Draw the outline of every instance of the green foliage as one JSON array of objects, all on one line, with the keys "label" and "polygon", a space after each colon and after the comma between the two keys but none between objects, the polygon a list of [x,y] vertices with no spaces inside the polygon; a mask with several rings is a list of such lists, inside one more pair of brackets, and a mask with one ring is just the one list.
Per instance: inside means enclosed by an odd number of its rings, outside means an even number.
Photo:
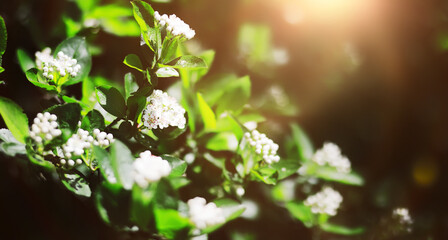
[{"label": "green foliage", "polygon": [[120,141],[116,140],[111,146],[110,157],[110,165],[116,177],[118,182],[122,185],[124,189],[131,190],[133,183],[133,171],[132,164],[134,160],[131,152],[127,146]]},{"label": "green foliage", "polygon": [[204,126],[205,130],[209,130],[207,131],[214,130],[216,127],[216,118],[214,113],[207,103],[205,101],[200,93],[197,93],[197,96],[200,113],[202,117],[204,124]]},{"label": "green foliage", "polygon": [[91,195],[91,190],[88,183],[80,174],[74,173],[61,173],[60,175],[61,181],[66,188],[76,194],[81,196],[90,197]]},{"label": "green foliage", "polygon": [[104,110],[117,117],[121,118],[125,116],[126,114],[126,104],[124,99],[120,92],[115,88],[114,87],[106,86],[96,87],[96,93],[99,104],[103,107]]},{"label": "green foliage", "polygon": [[314,152],[314,149],[312,144],[308,137],[300,127],[296,124],[292,124],[291,126],[292,134],[292,139],[297,151],[300,161],[305,162],[309,160],[312,156]]},{"label": "green foliage", "polygon": [[0,151],[4,153],[9,156],[13,157],[20,154],[26,155],[26,149],[25,144],[19,142],[12,134],[10,130],[6,129],[0,129],[0,141],[1,139],[0,146]]},{"label": "green foliage", "polygon": [[164,154],[164,155],[159,156],[163,159],[168,161],[170,165],[171,169],[170,177],[181,177],[185,172],[187,168],[187,163],[184,161],[176,157]]},{"label": "green foliage", "polygon": [[302,202],[293,201],[287,203],[286,207],[293,216],[299,220],[304,223],[305,226],[310,227],[314,225],[315,220],[314,215],[309,207],[305,206]]},{"label": "green foliage", "polygon": [[81,119],[81,106],[76,103],[69,103],[62,105],[56,105],[46,110],[46,111],[56,115],[59,128],[62,132],[62,142],[64,142],[68,139],[77,131],[78,127],[78,123]]},{"label": "green foliage", "polygon": [[159,44],[161,44],[161,35],[155,25],[154,18],[154,11],[151,6],[147,3],[142,1],[131,1],[133,8],[134,17],[139,25],[144,40],[147,45],[153,52],[157,53],[159,48]]},{"label": "green foliage", "polygon": [[[44,77],[42,68],[23,50],[17,49],[17,56],[20,66],[31,83],[45,90],[52,106],[45,110],[56,115],[62,135],[40,145],[29,138],[28,120],[22,109],[10,100],[0,97],[0,112],[9,130],[0,129],[0,151],[10,156],[27,157],[31,163],[49,172],[57,172],[63,185],[74,194],[92,200],[101,218],[118,231],[128,232],[130,226],[137,226],[141,235],[167,239],[187,239],[197,235],[205,236],[244,213],[245,208],[240,202],[246,198],[239,188],[250,184],[272,192],[274,203],[286,208],[292,216],[308,227],[316,227],[328,232],[346,235],[360,234],[363,228],[349,228],[329,223],[330,216],[314,213],[293,192],[301,186],[305,195],[309,193],[311,180],[319,179],[316,184],[328,181],[338,184],[361,186],[365,181],[356,173],[341,173],[330,167],[318,165],[311,160],[315,151],[311,141],[298,124],[292,124],[286,136],[280,135],[277,140],[282,144],[278,152],[283,157],[277,162],[270,163],[254,149],[265,146],[254,146],[243,135],[253,129],[247,123],[263,123],[261,129],[268,129],[272,116],[260,114],[260,107],[251,105],[252,84],[249,76],[239,77],[233,74],[219,74],[207,76],[215,56],[214,50],[203,51],[198,55],[190,53],[184,44],[186,38],[172,34],[154,19],[154,9],[145,1],[131,1],[132,9],[116,3],[98,6],[99,0],[74,0],[81,11],[78,20],[62,15],[68,36],[73,36],[60,43],[53,53],[56,57],[59,51],[76,60],[82,67],[77,76],[72,78],[60,76],[53,80]],[[90,50],[98,47],[91,44],[91,35],[99,28],[119,36],[141,36],[151,52],[142,51],[137,54],[127,54],[123,61],[125,65],[138,71],[135,76],[131,73],[125,74],[123,87],[115,81],[99,76],[89,76],[92,65]],[[149,129],[142,123],[141,116],[154,89],[160,89],[159,80],[165,86],[170,85],[168,93],[176,97],[187,113],[187,126],[183,128],[173,127]],[[272,50],[269,27],[259,25],[244,25],[240,31],[238,44],[250,69],[270,70]],[[189,217],[189,207],[186,202],[192,193],[212,199],[224,214],[225,222],[199,231]],[[143,188],[136,182],[134,159],[141,153],[148,150],[167,161],[171,168],[170,174],[157,181],[148,181],[148,185]],[[77,159],[82,159],[82,164],[63,165],[68,155],[60,152],[79,129],[88,130],[90,144]],[[78,100],[70,94],[66,86],[82,82],[82,99]],[[110,144],[100,144],[96,129],[115,135]],[[157,121],[162,116],[156,115],[150,121]],[[129,22],[128,18],[133,15],[136,21]],[[298,171],[302,166],[305,171]]]},{"label": "green foliage", "polygon": [[19,142],[24,143],[26,142],[26,139],[29,135],[28,124],[28,120],[27,116],[23,113],[23,109],[11,100],[0,96],[0,113],[6,125],[13,135]]},{"label": "green foliage", "polygon": [[143,70],[142,64],[139,57],[137,55],[133,54],[130,54],[126,56],[123,62],[125,64],[130,67],[142,72]]},{"label": "green foliage", "polygon": [[53,85],[51,85],[45,80],[40,71],[36,68],[32,68],[26,71],[26,76],[28,80],[29,81],[36,86],[44,89],[50,92],[58,92],[58,90],[57,86]]},{"label": "green foliage", "polygon": [[161,64],[161,66],[169,66],[173,68],[195,69],[200,68],[206,68],[207,66],[203,59],[195,56],[185,55],[180,57],[179,57],[165,64]]},{"label": "green foliage", "polygon": [[83,119],[81,123],[81,128],[85,130],[87,130],[92,133],[94,129],[98,129],[102,130],[106,127],[105,126],[104,118],[100,112],[96,110],[91,110],[93,111],[88,112],[86,116]]},{"label": "green foliage", "polygon": [[4,21],[3,17],[0,16],[0,58],[3,55],[6,50],[7,40],[7,34],[6,25]]},{"label": "green foliage", "polygon": [[321,224],[320,226],[324,231],[337,234],[346,235],[357,235],[363,233],[365,230],[366,229],[362,227],[350,228],[338,225],[333,224],[326,222],[328,223]]},{"label": "green foliage", "polygon": [[61,84],[66,85],[70,85],[75,84],[81,81],[86,77],[87,77],[90,71],[92,65],[91,56],[88,50],[87,45],[85,38],[79,37],[74,37],[65,40],[58,45],[54,51],[54,57],[57,57],[58,52],[62,51],[66,55],[77,60],[77,62],[81,67],[80,71],[77,76],[73,78],[68,81]]},{"label": "green foliage", "polygon": [[7,32],[5,23],[3,17],[0,16],[0,73],[4,71],[4,69],[5,68],[1,67],[2,63],[2,57],[5,51],[6,51],[7,39]]}]

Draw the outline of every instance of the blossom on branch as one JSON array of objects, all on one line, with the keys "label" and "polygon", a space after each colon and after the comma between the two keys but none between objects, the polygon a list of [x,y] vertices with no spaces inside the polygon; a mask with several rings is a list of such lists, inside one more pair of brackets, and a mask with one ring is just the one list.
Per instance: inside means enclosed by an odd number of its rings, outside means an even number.
[{"label": "blossom on branch", "polygon": [[62,51],[58,52],[56,59],[51,54],[51,48],[46,48],[41,52],[35,52],[36,60],[36,64],[38,68],[43,71],[42,75],[46,78],[51,80],[55,80],[61,77],[66,77],[67,75],[72,77],[76,77],[82,66],[78,64],[76,59],[70,57],[64,54]]},{"label": "blossom on branch", "polygon": [[337,210],[342,202],[343,199],[340,193],[329,187],[325,187],[324,189],[317,193],[313,195],[308,197],[304,202],[305,205],[311,207],[311,211],[314,213],[325,214],[333,216],[337,214]]},{"label": "blossom on branch", "polygon": [[205,229],[205,228],[224,223],[225,219],[223,212],[221,208],[217,207],[215,203],[211,202],[207,204],[205,199],[201,197],[195,197],[195,198],[188,200],[189,212],[189,217],[190,219],[198,229]]},{"label": "blossom on branch", "polygon": [[243,137],[244,141],[249,143],[250,147],[254,149],[255,153],[261,157],[266,163],[271,164],[274,162],[278,162],[281,158],[277,155],[277,151],[279,147],[278,144],[275,143],[264,134],[259,133],[256,129],[251,132],[246,132]]},{"label": "blossom on branch", "polygon": [[133,164],[134,174],[134,180],[141,188],[145,188],[149,185],[147,184],[158,181],[163,177],[168,176],[171,172],[171,168],[168,162],[160,157],[152,155],[150,151],[148,150],[140,153],[140,157],[135,160]]},{"label": "blossom on branch", "polygon": [[155,10],[154,15],[155,19],[157,20],[160,26],[165,27],[168,32],[175,36],[183,36],[188,39],[192,39],[195,35],[195,31],[190,28],[190,26],[183,21],[174,14],[168,16],[165,14],[161,15],[156,11]]},{"label": "blossom on branch", "polygon": [[149,129],[155,129],[159,128],[162,129],[171,126],[177,127],[182,129],[185,128],[186,120],[184,114],[185,114],[185,110],[182,106],[178,104],[177,100],[166,93],[160,90],[154,90],[154,92],[148,97],[147,102],[150,102],[143,111],[142,117],[143,125]]},{"label": "blossom on branch", "polygon": [[50,141],[54,138],[61,135],[62,133],[58,126],[57,120],[57,116],[48,112],[44,112],[46,113],[38,113],[36,118],[33,121],[33,123],[31,127],[30,136],[32,139],[38,143],[41,143],[45,141]]}]

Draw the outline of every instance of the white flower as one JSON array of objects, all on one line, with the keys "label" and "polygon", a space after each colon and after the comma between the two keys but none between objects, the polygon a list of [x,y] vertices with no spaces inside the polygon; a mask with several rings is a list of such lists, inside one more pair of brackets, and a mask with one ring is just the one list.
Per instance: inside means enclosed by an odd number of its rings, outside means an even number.
[{"label": "white flower", "polygon": [[[94,140],[92,136],[90,136],[88,131],[79,128],[76,134],[73,134],[62,147],[63,153],[63,154],[66,158],[70,158],[73,156],[80,156],[84,153],[85,149],[91,148],[90,147]],[[71,165],[70,160],[69,161],[69,165]]]},{"label": "white flower", "polygon": [[323,166],[327,164],[332,167],[336,168],[337,171],[341,173],[349,173],[351,170],[351,164],[347,157],[343,156],[339,147],[333,143],[325,143],[324,146],[315,153],[312,158],[312,161],[316,162],[318,165]]},{"label": "white flower", "polygon": [[397,208],[393,210],[393,217],[398,218],[399,222],[404,225],[408,225],[413,223],[413,221],[409,214],[409,210],[406,208]]},{"label": "white flower", "polygon": [[58,52],[57,57],[55,58],[51,56],[51,48],[46,48],[40,52],[36,52],[36,64],[39,69],[43,71],[43,76],[48,79],[52,80],[56,77],[65,77],[67,74],[72,77],[76,77],[81,68],[76,59],[70,57],[64,54],[62,51]]},{"label": "white flower", "polygon": [[325,214],[333,216],[336,215],[338,209],[343,199],[339,192],[336,191],[329,187],[325,187],[324,189],[314,195],[308,197],[304,202],[305,205],[311,207],[311,211],[314,213]]},{"label": "white flower", "polygon": [[51,55],[51,49],[47,47],[48,48],[43,49],[40,53],[38,50],[35,54],[36,60],[36,64],[39,69],[42,69],[44,64],[44,63],[48,62],[53,61],[53,57]]},{"label": "white flower", "polygon": [[144,152],[140,153],[140,157],[135,160],[133,164],[134,174],[134,181],[142,188],[146,188],[149,183],[155,182],[161,179],[161,178],[169,175],[171,171],[171,168],[168,162],[160,157],[152,155],[149,150]]},{"label": "white flower", "polygon": [[113,135],[110,133],[102,132],[98,129],[94,129],[94,132],[93,130],[94,137],[93,144],[97,146],[106,147],[110,145],[114,140]]},{"label": "white flower", "polygon": [[155,19],[157,20],[160,26],[165,27],[168,32],[171,32],[172,35],[177,36],[183,36],[188,39],[192,39],[195,35],[195,31],[190,28],[191,27],[175,15],[173,14],[169,16],[165,14],[161,15],[156,11],[155,10],[154,15]]},{"label": "white flower", "polygon": [[250,146],[252,148],[253,148],[256,154],[263,158],[266,163],[270,164],[274,162],[278,162],[281,158],[277,155],[277,151],[279,147],[279,146],[270,139],[264,134],[259,133],[256,129],[251,132],[246,132],[243,137],[243,142],[247,142]]},{"label": "white flower", "polygon": [[33,123],[31,127],[30,136],[33,140],[39,143],[41,143],[45,141],[50,141],[54,138],[58,136],[62,133],[60,129],[58,128],[57,117],[56,115],[46,112],[44,113],[38,113],[36,118],[33,121]]},{"label": "white flower", "polygon": [[225,218],[222,209],[217,207],[215,203],[211,202],[207,204],[205,199],[201,197],[196,197],[187,201],[189,208],[189,217],[190,219],[198,229],[204,229],[208,227],[223,223],[225,222]]},{"label": "white flower", "polygon": [[185,109],[177,103],[176,99],[170,96],[166,93],[160,90],[154,90],[150,97],[148,97],[147,102],[150,102],[143,111],[142,118],[144,126],[150,129],[155,129],[159,128],[161,129],[166,128],[170,126],[175,126],[179,128],[185,128],[186,120],[184,115],[185,113]]}]

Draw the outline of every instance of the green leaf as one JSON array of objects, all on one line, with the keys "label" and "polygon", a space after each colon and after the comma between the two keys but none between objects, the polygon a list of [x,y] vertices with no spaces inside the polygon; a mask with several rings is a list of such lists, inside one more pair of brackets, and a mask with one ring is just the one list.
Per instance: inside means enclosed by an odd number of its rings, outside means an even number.
[{"label": "green leaf", "polygon": [[150,226],[154,224],[154,207],[152,201],[155,195],[156,184],[150,184],[149,187],[151,189],[143,189],[136,185],[133,186],[132,191],[131,215],[132,220],[137,223],[137,224],[141,229],[145,230],[152,227]]},{"label": "green leaf", "polygon": [[272,184],[270,185],[276,184],[278,177],[278,173],[276,169],[268,167],[264,167],[256,170],[251,170],[251,173],[255,180],[258,180],[267,184]]},{"label": "green leaf", "polygon": [[271,166],[277,170],[279,174],[279,180],[282,179],[283,179],[297,172],[297,171],[301,165],[299,161],[296,159],[281,159],[280,161],[272,164]]},{"label": "green leaf", "polygon": [[65,25],[66,35],[68,37],[73,37],[82,29],[82,25],[76,21],[64,15],[63,14],[62,19]]},{"label": "green leaf", "polygon": [[[219,102],[216,112],[219,115],[226,111],[231,111],[237,114],[241,111],[244,105],[246,104],[250,97],[251,91],[251,85],[250,78],[247,76],[240,78],[230,82],[225,86],[225,89],[222,89],[223,93],[218,102]],[[239,99],[236,101],[234,100]]]},{"label": "green leaf", "polygon": [[96,88],[96,93],[99,104],[108,112],[117,117],[123,118],[126,114],[126,106],[125,101],[123,97],[119,91],[116,88],[108,86],[102,86]]},{"label": "green leaf", "polygon": [[129,120],[136,121],[143,109],[145,108],[146,104],[146,98],[147,97],[143,96],[133,95],[135,96],[130,96],[127,100],[127,115]]},{"label": "green leaf", "polygon": [[[218,199],[214,201],[217,207],[221,208],[223,212],[226,222],[230,221],[236,218],[242,214],[245,210],[245,207],[239,203],[233,200],[224,198],[225,199]],[[223,225],[224,224],[220,224],[218,225],[212,226],[202,230],[201,232],[204,233],[209,233],[214,231]]]},{"label": "green leaf", "polygon": [[310,208],[306,206],[301,202],[297,201],[292,201],[294,202],[287,202],[286,207],[291,214],[297,219],[301,221],[306,227],[310,227],[314,225],[314,216]]},{"label": "green leaf", "polygon": [[62,132],[63,143],[75,133],[78,127],[78,123],[81,119],[81,108],[79,104],[75,103],[69,103],[62,105],[56,105],[44,111],[46,111],[56,115],[58,124]]},{"label": "green leaf", "polygon": [[24,143],[26,139],[29,135],[28,120],[27,116],[23,113],[23,109],[18,105],[14,102],[8,98],[0,97],[0,113],[6,125],[13,135],[19,142]]},{"label": "green leaf", "polygon": [[208,73],[209,70],[212,65],[214,59],[215,53],[213,50],[208,50],[203,52],[198,56],[203,59],[207,67],[207,68],[185,69],[179,69],[180,74],[183,85],[188,88],[190,85],[194,85],[197,82],[204,76]]},{"label": "green leaf", "polygon": [[156,53],[159,48],[159,44],[160,34],[159,30],[155,28],[154,15],[154,11],[151,6],[147,3],[143,1],[131,1],[133,8],[134,17],[139,25],[141,30],[141,32],[146,44],[149,46],[152,51]]},{"label": "green leaf", "polygon": [[295,197],[295,192],[296,185],[297,185],[295,180],[288,179],[280,182],[273,187],[271,191],[271,195],[272,197],[275,201],[284,202],[293,200]]},{"label": "green leaf", "polygon": [[195,56],[188,55],[184,55],[175,59],[170,62],[165,64],[161,64],[161,66],[169,66],[175,68],[179,68],[183,69],[187,68],[188,69],[207,68],[207,66],[203,59]]},{"label": "green leaf", "polygon": [[89,186],[89,183],[82,177],[78,174],[74,173],[63,173],[59,176],[61,176],[61,180],[65,187],[72,192],[76,194],[81,196],[90,197],[91,195],[91,190]]},{"label": "green leaf", "polygon": [[99,0],[75,0],[75,1],[78,6],[83,12],[87,12],[91,10],[98,4]]},{"label": "green leaf", "polygon": [[134,159],[131,152],[127,146],[123,143],[116,139],[111,145],[110,151],[111,163],[114,173],[118,180],[122,185],[124,189],[131,190],[134,180],[133,179],[133,166],[132,166]]},{"label": "green leaf", "polygon": [[126,226],[131,226],[132,222],[130,220],[130,208],[132,200],[132,196],[130,191],[125,190],[116,184],[111,184],[105,181],[103,181],[95,191],[95,198],[96,206],[99,212],[101,217],[107,222],[111,222],[115,226],[123,227]]},{"label": "green leaf", "polygon": [[[192,227],[189,219],[181,215],[177,210],[171,209],[165,209],[155,208],[154,213],[156,221],[156,225],[158,232],[168,239],[180,239],[178,234],[182,229],[187,235],[188,229]],[[186,237],[188,236],[183,236]]]},{"label": "green leaf", "polygon": [[291,127],[293,140],[296,146],[298,154],[299,154],[300,161],[304,162],[310,160],[314,153],[314,149],[312,144],[310,140],[304,131],[296,124],[291,124]]},{"label": "green leaf", "polygon": [[35,63],[24,50],[20,49],[18,49],[16,53],[18,58],[19,64],[23,72],[27,72],[29,69],[37,67]]},{"label": "green leaf", "polygon": [[165,155],[161,155],[160,157],[165,160],[168,161],[171,167],[171,172],[169,176],[172,177],[178,177],[182,176],[185,172],[187,168],[187,163],[184,161],[176,157],[170,155],[164,154]]},{"label": "green leaf", "polygon": [[361,234],[365,232],[365,228],[363,227],[350,228],[348,227],[337,225],[326,222],[320,225],[321,229],[327,232],[344,235],[356,235]]},{"label": "green leaf", "polygon": [[25,144],[19,142],[12,134],[10,130],[1,128],[3,129],[0,129],[0,139],[3,141],[0,141],[0,151],[4,152],[6,155],[14,157],[18,154],[26,154],[26,151]]},{"label": "green leaf", "polygon": [[87,77],[90,71],[92,63],[91,60],[91,56],[88,50],[86,41],[84,37],[73,37],[65,40],[58,45],[55,50],[54,53],[55,56],[61,51],[66,55],[77,60],[77,62],[81,67],[80,72],[78,72],[77,76],[69,80],[68,82],[64,83],[64,85],[70,85],[75,84],[81,81],[86,77]]},{"label": "green leaf", "polygon": [[0,16],[0,58],[3,55],[6,49],[7,41],[7,32],[5,23],[3,17]]},{"label": "green leaf", "polygon": [[156,191],[154,201],[155,199],[155,205],[159,208],[163,208],[178,209],[179,202],[177,190],[171,185],[171,182],[167,179],[163,178],[158,181],[158,182],[152,184],[157,186],[156,187]]},{"label": "green leaf", "polygon": [[214,113],[207,103],[203,98],[201,94],[198,91],[197,96],[198,104],[201,116],[204,123],[204,126],[205,130],[209,131],[215,129],[216,127],[216,118]]},{"label": "green leaf", "polygon": [[227,222],[237,218],[239,216],[245,211],[245,207],[241,204],[231,199],[227,199],[225,198],[223,199],[218,199],[213,202],[217,205],[217,206],[223,210],[224,216]]},{"label": "green leaf", "polygon": [[125,58],[123,62],[124,64],[141,72],[143,72],[142,68],[143,68],[140,58],[137,55],[133,54],[128,54]]},{"label": "green leaf", "polygon": [[178,38],[172,38],[170,39],[165,39],[162,46],[162,50],[160,60],[161,63],[165,63],[169,62],[175,58],[177,57],[178,47],[179,42]]},{"label": "green leaf", "polygon": [[163,68],[159,68],[156,72],[157,77],[165,78],[166,77],[178,77],[179,75],[179,74],[174,68],[168,67],[161,67]]},{"label": "green leaf", "polygon": [[105,127],[104,117],[102,115],[99,111],[95,110],[91,110],[91,111],[87,113],[87,114],[83,119],[81,124],[81,128],[90,132],[92,134],[94,129],[98,129],[103,130]]},{"label": "green leaf", "polygon": [[363,179],[360,175],[353,172],[351,173],[341,173],[336,170],[336,169],[328,167],[319,167],[314,174],[314,176],[330,181],[340,182],[341,183],[358,186],[362,186],[364,184],[364,180]]},{"label": "green leaf", "polygon": [[222,132],[215,135],[211,138],[209,140],[206,144],[206,148],[210,150],[217,151],[234,151],[237,149],[238,145],[238,141],[236,137],[233,133],[227,132]]},{"label": "green leaf", "polygon": [[110,154],[104,149],[98,146],[93,146],[93,151],[95,158],[98,162],[99,168],[103,176],[108,182],[112,184],[116,184],[117,182],[117,177],[113,167],[112,167]]},{"label": "green leaf", "polygon": [[131,73],[127,73],[124,78],[125,96],[126,99],[128,99],[131,94],[138,90],[138,86],[136,82],[135,76]]},{"label": "green leaf", "polygon": [[187,185],[191,182],[188,178],[184,177],[174,177],[170,178],[171,185],[172,185],[175,190],[179,189]]},{"label": "green leaf", "polygon": [[243,134],[243,130],[239,123],[231,116],[229,115],[225,115],[227,116],[220,116],[222,117],[218,119],[216,123],[216,127],[215,131],[218,132],[230,132],[234,133],[238,141],[240,141],[241,140],[244,133]]},{"label": "green leaf", "polygon": [[57,87],[53,85],[49,85],[47,81],[43,79],[38,69],[34,68],[32,68],[26,71],[26,76],[29,81],[36,86],[42,88],[46,89],[48,91],[53,92],[57,92]]}]

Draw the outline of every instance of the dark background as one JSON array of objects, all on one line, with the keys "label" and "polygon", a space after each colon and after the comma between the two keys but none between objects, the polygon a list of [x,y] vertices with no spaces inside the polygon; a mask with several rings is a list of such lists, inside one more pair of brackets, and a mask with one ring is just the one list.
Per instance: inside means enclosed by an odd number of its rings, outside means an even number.
[{"label": "dark background", "polygon": [[[413,234],[405,239],[448,239],[447,196],[448,123],[448,1],[389,0],[365,1],[344,11],[321,8],[330,1],[319,0],[316,6],[305,1],[281,0],[212,1],[194,0],[152,5],[162,13],[175,13],[196,30],[195,39],[206,49],[216,49],[216,58],[209,75],[230,71],[240,76],[250,74],[254,99],[261,96],[273,85],[280,86],[290,98],[290,103],[298,107],[299,114],[292,116],[266,112],[274,127],[287,131],[288,122],[298,122],[309,135],[316,147],[320,147],[326,141],[336,142],[352,163],[352,167],[365,178],[366,184],[359,188],[348,187],[358,195],[347,196],[340,214],[345,216],[344,222],[351,224],[361,223],[369,228],[362,239],[373,239],[380,219],[396,207],[408,207],[415,221]],[[113,239],[118,238],[98,217],[93,206],[87,201],[74,197],[52,178],[28,169],[25,163],[2,157],[0,161],[0,209],[1,219],[0,235],[9,236],[3,239]],[[65,38],[61,16],[64,12],[76,17],[79,12],[73,2],[53,0],[0,1],[0,14],[5,20],[8,32],[8,44],[2,64],[6,70],[0,76],[7,84],[0,85],[0,95],[10,98],[22,106],[30,119],[41,110],[42,92],[28,82],[19,68],[15,54],[16,49],[21,48],[32,54],[46,46],[54,47]],[[237,40],[239,28],[245,22],[268,25],[272,31],[272,44],[288,50],[289,60],[286,64],[267,70],[250,67],[240,56]],[[120,83],[128,69],[121,62],[128,53],[139,52],[137,37],[117,37],[100,30],[93,42],[103,47],[103,53],[93,58],[92,75],[101,75]],[[266,227],[263,221],[253,222],[244,219],[231,223],[216,233],[211,239],[229,239],[230,229],[254,230],[259,232],[257,239],[310,239],[310,231],[297,222],[289,219],[286,211],[272,207],[264,218],[278,221]],[[285,21],[284,13],[289,10],[295,16],[304,16],[295,24]],[[80,98],[80,85],[69,88],[75,95]],[[347,44],[355,50],[354,56],[346,53]],[[346,239],[329,235],[327,239]]]}]

